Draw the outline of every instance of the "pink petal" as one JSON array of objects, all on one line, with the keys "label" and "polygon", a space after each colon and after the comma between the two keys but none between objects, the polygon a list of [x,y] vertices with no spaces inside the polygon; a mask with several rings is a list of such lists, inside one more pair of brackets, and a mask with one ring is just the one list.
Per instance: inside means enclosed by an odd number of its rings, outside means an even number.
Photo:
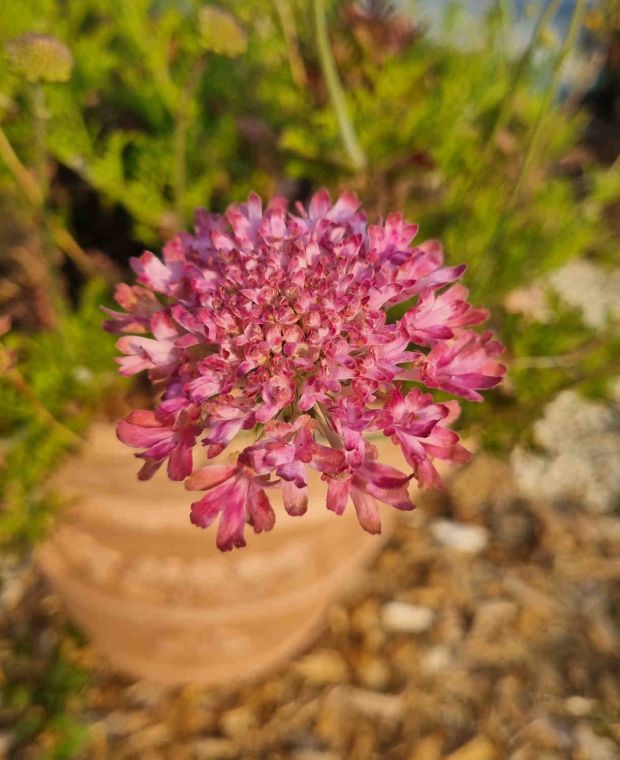
[{"label": "pink petal", "polygon": [[307,480],[306,467],[302,462],[296,461],[291,462],[279,466],[276,471],[277,475],[284,480],[292,482],[300,489],[307,485]]},{"label": "pink petal", "polygon": [[372,496],[356,487],[351,487],[351,494],[359,523],[366,531],[372,534],[377,534],[381,533],[381,523],[380,516],[376,499]]},{"label": "pink petal", "polygon": [[174,434],[168,429],[161,426],[157,427],[146,427],[128,422],[127,420],[121,420],[117,425],[116,431],[119,439],[127,445],[136,448],[148,448],[164,440],[171,440]]},{"label": "pink petal", "polygon": [[409,511],[414,509],[415,505],[410,499],[406,482],[398,487],[387,488],[383,487],[372,481],[364,482],[364,488],[366,492],[380,501],[401,510]]},{"label": "pink petal", "polygon": [[160,468],[163,463],[163,460],[155,461],[147,459],[139,471],[137,476],[140,481],[146,481],[152,478],[155,474]]},{"label": "pink petal", "polygon": [[231,490],[230,481],[225,481],[205,494],[202,498],[191,505],[191,511],[190,518],[192,523],[197,526],[203,528],[207,528],[212,523],[223,508],[224,504],[228,498]]},{"label": "pink petal", "polygon": [[178,481],[184,480],[192,471],[192,446],[182,442],[175,447],[169,457],[168,461],[167,470],[168,476],[171,480]]},{"label": "pink petal", "polygon": [[223,482],[231,477],[237,469],[236,465],[232,464],[215,464],[208,465],[192,473],[185,483],[185,487],[189,490],[203,490],[211,488]]},{"label": "pink petal", "polygon": [[299,516],[303,514],[307,511],[308,499],[308,491],[307,486],[300,488],[296,486],[294,482],[283,480],[281,486],[284,506],[287,512],[293,516]]},{"label": "pink petal", "polygon": [[326,505],[328,509],[340,515],[344,512],[347,505],[351,486],[351,479],[341,480],[329,477],[328,482],[327,498]]},{"label": "pink petal", "polygon": [[247,507],[251,523],[256,533],[260,533],[264,531],[268,531],[272,529],[275,523],[275,514],[268,498],[264,490],[252,484],[250,487],[248,496]]},{"label": "pink petal", "polygon": [[317,444],[316,451],[311,460],[310,463],[313,468],[324,473],[336,473],[341,471],[345,462],[344,451],[320,444]]}]

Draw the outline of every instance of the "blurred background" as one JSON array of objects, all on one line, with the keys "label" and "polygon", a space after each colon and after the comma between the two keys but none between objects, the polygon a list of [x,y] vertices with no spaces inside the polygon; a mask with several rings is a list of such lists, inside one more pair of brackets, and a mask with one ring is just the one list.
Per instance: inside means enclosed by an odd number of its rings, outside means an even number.
[{"label": "blurred background", "polygon": [[[491,0],[487,2],[278,0],[0,0],[0,542],[0,758],[237,758],[463,760],[611,760],[620,757],[620,357],[620,4],[614,0]],[[191,226],[197,206],[220,212],[252,191],[304,201],[320,186],[358,192],[371,221],[396,209],[421,225],[420,238],[440,237],[451,263],[467,262],[472,302],[490,307],[492,327],[507,346],[508,380],[482,404],[468,407],[458,425],[478,451],[472,464],[454,474],[442,494],[423,495],[416,515],[403,517],[380,555],[329,608],[320,635],[297,657],[247,685],[167,687],[115,674],[66,616],[56,594],[33,563],[33,552],[61,517],[65,500],[49,480],[93,424],[115,420],[149,390],[116,377],[114,338],[101,331],[100,303],[110,303],[115,282],[130,279],[128,259]]]}]

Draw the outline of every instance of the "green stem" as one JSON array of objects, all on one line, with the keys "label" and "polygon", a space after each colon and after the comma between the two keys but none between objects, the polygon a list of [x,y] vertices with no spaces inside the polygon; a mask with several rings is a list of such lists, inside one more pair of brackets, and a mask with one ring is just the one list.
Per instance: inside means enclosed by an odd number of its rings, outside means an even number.
[{"label": "green stem", "polygon": [[297,34],[294,15],[288,0],[274,0],[275,7],[280,19],[285,42],[289,66],[293,80],[299,89],[303,89],[307,86],[308,82],[307,76],[302,57],[300,53],[297,38]]},{"label": "green stem", "polygon": [[497,3],[500,19],[502,43],[505,50],[509,49],[511,22],[511,0],[497,0]]},{"label": "green stem", "polygon": [[606,345],[613,339],[614,335],[613,331],[605,331],[601,334],[597,335],[595,339],[587,341],[569,353],[556,355],[538,356],[518,356],[511,359],[511,367],[531,369],[569,368],[583,363],[584,359],[589,353]]},{"label": "green stem", "polygon": [[539,16],[534,28],[527,47],[517,62],[506,94],[503,99],[502,105],[495,121],[488,139],[482,163],[485,164],[494,145],[495,139],[498,133],[506,124],[512,112],[514,104],[514,96],[523,76],[529,65],[542,33],[549,22],[554,16],[559,4],[560,0],[549,0]]},{"label": "green stem", "polygon": [[[493,166],[493,154],[496,148],[496,138],[498,134],[507,124],[513,111],[515,95],[523,77],[526,72],[543,31],[556,12],[560,0],[550,0],[541,12],[538,18],[527,46],[516,64],[506,92],[502,99],[502,103],[490,132],[485,138],[485,146],[477,170],[472,175],[469,181],[465,181],[465,186],[459,193],[460,198],[469,199],[488,173],[488,169]],[[500,0],[503,16],[508,12],[503,7],[503,0]]]},{"label": "green stem", "polygon": [[342,449],[343,447],[342,441],[338,435],[334,432],[329,424],[326,413],[321,404],[317,402],[311,410],[315,412],[315,417],[323,434],[334,449]]},{"label": "green stem", "polygon": [[[0,126],[0,157],[4,162],[12,175],[16,183],[25,196],[28,202],[36,209],[41,209],[43,205],[43,198],[40,188],[28,170],[19,159],[3,129]],[[76,265],[85,276],[93,276],[97,271],[88,256],[71,234],[58,220],[51,219],[50,224],[51,233],[56,244]]]},{"label": "green stem", "polygon": [[344,93],[336,68],[328,38],[326,15],[325,14],[324,0],[313,0],[316,32],[320,64],[337,121],[343,143],[353,167],[357,171],[364,169],[367,164],[366,156],[358,141],[354,128],[349,116]]},{"label": "green stem", "polygon": [[41,82],[37,82],[32,85],[32,97],[34,124],[34,166],[38,185],[42,199],[42,205],[45,206],[48,195],[48,186],[47,143],[46,135],[47,133],[47,120],[48,116],[46,108],[45,95]]},{"label": "green stem", "polygon": [[520,167],[518,175],[512,190],[499,214],[499,219],[487,248],[486,256],[477,274],[477,285],[485,285],[490,279],[494,270],[494,264],[498,259],[497,249],[506,232],[511,211],[519,198],[530,169],[534,161],[539,156],[539,149],[543,138],[547,115],[559,83],[564,63],[572,49],[575,42],[585,4],[583,0],[577,0],[574,9],[568,33],[554,64],[551,80],[544,94],[542,102],[534,124],[531,138],[527,150]]},{"label": "green stem", "polygon": [[529,147],[521,166],[519,174],[509,201],[508,208],[516,201],[527,173],[537,155],[543,137],[546,116],[558,86],[564,64],[575,43],[585,5],[584,0],[577,0],[574,9],[569,30],[555,63],[551,81],[544,95],[542,104],[538,113]]},{"label": "green stem", "polygon": [[0,156],[13,176],[17,184],[22,190],[31,204],[37,208],[42,207],[43,201],[41,192],[37,184],[33,179],[30,173],[23,164],[15,152],[3,129],[0,126]]},{"label": "green stem", "polygon": [[58,264],[55,248],[52,243],[48,227],[47,208],[49,189],[48,170],[47,135],[47,123],[48,117],[43,86],[41,82],[34,82],[31,90],[33,113],[34,151],[34,167],[40,198],[40,203],[37,209],[37,220],[40,233],[40,245],[46,264],[48,281],[46,285],[49,293],[50,304],[56,317],[66,311],[66,307],[59,281],[57,268]]},{"label": "green stem", "polygon": [[184,198],[186,190],[187,174],[187,135],[190,119],[190,113],[192,101],[195,91],[206,65],[206,60],[202,56],[192,64],[184,86],[180,95],[175,127],[174,144],[173,177],[174,201],[175,209],[180,221],[183,217],[184,207]]},{"label": "green stem", "polygon": [[23,376],[16,367],[14,367],[5,373],[3,377],[10,383],[16,392],[26,400],[35,414],[42,423],[56,430],[65,439],[72,444],[78,445],[83,442],[79,436],[61,422],[55,418],[49,410],[44,406]]}]

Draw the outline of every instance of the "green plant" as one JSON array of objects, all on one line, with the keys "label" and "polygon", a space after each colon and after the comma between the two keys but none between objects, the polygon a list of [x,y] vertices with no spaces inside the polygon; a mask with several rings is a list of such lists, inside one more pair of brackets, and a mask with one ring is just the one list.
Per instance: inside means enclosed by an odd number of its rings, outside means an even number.
[{"label": "green plant", "polygon": [[41,536],[60,503],[44,485],[63,453],[80,443],[80,437],[93,413],[99,408],[103,398],[112,391],[116,384],[113,365],[114,345],[109,336],[101,334],[99,305],[105,298],[105,286],[94,280],[84,289],[78,309],[62,316],[56,330],[40,332],[33,335],[9,333],[4,337],[2,350],[15,354],[14,365],[0,373],[0,438],[2,444],[2,465],[0,469],[0,500],[3,506],[0,516],[0,542],[5,545],[29,543]]},{"label": "green plant", "polygon": [[[507,450],[523,434],[555,391],[572,385],[605,388],[604,380],[617,372],[617,343],[610,333],[602,340],[558,303],[555,312],[560,329],[552,329],[525,314],[509,314],[505,302],[510,291],[530,286],[575,257],[586,256],[606,261],[617,257],[618,245],[605,221],[606,207],[620,192],[618,165],[606,168],[584,163],[578,184],[564,166],[581,138],[586,116],[557,101],[557,90],[565,59],[572,53],[584,5],[577,2],[569,36],[559,47],[548,46],[547,26],[559,4],[552,1],[543,8],[529,45],[516,62],[507,55],[504,36],[498,32],[502,14],[488,15],[476,50],[455,48],[420,36],[391,57],[361,38],[356,26],[345,28],[334,14],[331,18],[336,54],[360,143],[368,158],[368,169],[356,174],[340,163],[341,142],[336,117],[328,103],[313,112],[309,123],[291,120],[284,130],[281,143],[292,155],[287,165],[290,173],[313,177],[317,183],[356,185],[366,202],[381,213],[391,206],[404,208],[411,219],[422,221],[421,238],[436,237],[442,241],[450,260],[471,262],[465,282],[471,288],[473,301],[490,305],[494,323],[515,362],[510,395],[495,394],[488,410],[472,409],[463,422],[474,425],[479,414],[485,414],[484,441]],[[578,351],[578,362],[538,363],[537,356],[558,356]],[[454,5],[447,23],[454,24],[459,12]]]},{"label": "green plant", "polygon": [[[242,137],[236,115],[253,110],[247,98],[260,74],[257,58],[267,43],[260,29],[252,31],[226,11],[193,0],[186,3],[156,3],[146,0],[129,3],[113,0],[103,3],[87,0],[66,7],[59,2],[33,2],[24,5],[16,0],[6,0],[11,21],[0,33],[5,44],[22,32],[50,28],[70,49],[76,65],[68,85],[49,88],[48,147],[53,156],[97,190],[107,202],[119,203],[131,214],[137,235],[148,241],[156,240],[161,227],[177,228],[187,222],[198,205],[210,205],[219,195],[228,195],[232,182],[272,189],[269,177],[253,167],[243,154]],[[10,72],[0,77],[0,90],[16,116],[21,113],[23,88]],[[6,127],[20,154],[28,155],[31,135],[15,117]],[[245,4],[238,13],[249,23],[253,18],[253,10]],[[261,2],[261,11],[273,11],[269,3]],[[284,56],[284,43],[278,47]]]},{"label": "green plant", "polygon": [[12,636],[12,651],[3,655],[3,680],[0,686],[3,710],[11,720],[11,752],[17,757],[28,747],[36,746],[36,756],[46,760],[69,760],[76,757],[88,741],[88,726],[79,719],[80,694],[87,683],[87,672],[75,662],[75,657],[70,653],[76,636],[69,631],[54,631],[52,646],[42,647],[33,628],[41,624],[39,620],[26,620],[29,627],[26,631],[19,623],[2,632]]}]

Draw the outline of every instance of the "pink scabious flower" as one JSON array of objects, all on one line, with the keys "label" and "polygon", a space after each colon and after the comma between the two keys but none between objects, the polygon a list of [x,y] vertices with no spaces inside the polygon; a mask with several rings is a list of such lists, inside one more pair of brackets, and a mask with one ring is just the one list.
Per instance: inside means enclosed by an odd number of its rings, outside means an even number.
[{"label": "pink scabious flower", "polygon": [[[406,511],[414,508],[407,490],[412,477],[423,487],[442,486],[432,460],[465,461],[469,455],[450,426],[460,410],[456,400],[436,402],[427,389],[438,389],[474,401],[482,401],[479,391],[499,384],[506,368],[496,360],[504,347],[489,334],[469,329],[487,319],[486,311],[467,302],[468,292],[458,281],[466,267],[444,266],[441,246],[435,241],[413,244],[418,226],[406,223],[400,214],[390,214],[384,223],[369,227],[355,195],[344,192],[334,205],[324,189],[290,213],[284,200],[277,197],[264,210],[260,198],[252,193],[246,203],[231,206],[223,216],[198,211],[194,235],[182,233],[164,247],[162,260],[149,251],[132,261],[139,285],[117,287],[116,300],[123,311],[108,310],[107,330],[125,334],[118,340],[120,372],[129,376],[144,370],[163,392],[155,411],[136,410],[118,424],[118,436],[125,444],[142,450],[140,478],[149,478],[166,461],[169,477],[205,494],[191,506],[191,521],[204,529],[218,519],[217,544],[222,551],[245,545],[244,530],[248,523],[258,533],[272,529],[276,518],[267,492],[279,488],[287,513],[300,516],[308,509],[307,467],[317,470],[326,484],[326,508],[340,515],[351,500],[361,526],[373,534],[381,531],[378,501]],[[199,440],[209,459],[223,452],[241,431],[255,430],[255,441],[236,453],[233,462],[195,467],[192,452]],[[400,448],[411,471],[406,474],[378,461],[378,451],[369,438],[384,435]],[[389,319],[391,308],[406,301],[408,308],[400,319]]]}]

